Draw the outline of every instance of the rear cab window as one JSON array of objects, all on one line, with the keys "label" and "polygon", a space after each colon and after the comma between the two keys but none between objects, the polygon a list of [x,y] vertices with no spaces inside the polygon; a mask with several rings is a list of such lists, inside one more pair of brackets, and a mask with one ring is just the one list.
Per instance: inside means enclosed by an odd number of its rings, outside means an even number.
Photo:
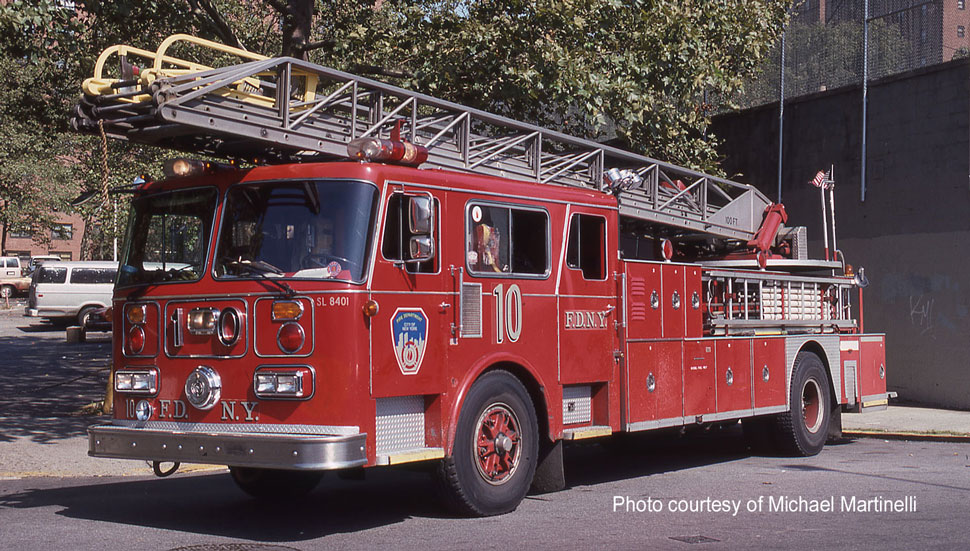
[{"label": "rear cab window", "polygon": [[519,205],[492,204],[477,202],[468,203],[466,214],[466,264],[470,273],[481,276],[544,278],[550,274],[549,215],[544,209]]}]

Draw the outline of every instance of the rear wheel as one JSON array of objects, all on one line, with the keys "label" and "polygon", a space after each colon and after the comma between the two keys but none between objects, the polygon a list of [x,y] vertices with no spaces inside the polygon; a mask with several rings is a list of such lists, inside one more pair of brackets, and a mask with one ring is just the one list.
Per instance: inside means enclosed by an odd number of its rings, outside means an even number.
[{"label": "rear wheel", "polygon": [[529,394],[517,378],[505,371],[494,371],[484,375],[473,384],[461,409],[456,431],[452,456],[443,460],[438,473],[444,500],[453,509],[461,513],[482,516],[501,514],[514,510],[528,492],[535,472],[538,450],[538,432],[536,414]]},{"label": "rear wheel", "polygon": [[831,403],[828,380],[824,366],[818,356],[813,353],[803,351],[797,355],[793,369],[790,396],[791,410],[776,417],[776,439],[779,446],[784,452],[794,455],[809,456],[820,452],[828,438],[831,419]]},{"label": "rear wheel", "polygon": [[302,497],[310,492],[317,486],[323,475],[322,471],[297,471],[230,466],[229,470],[232,478],[239,488],[248,494],[259,499],[282,499]]},{"label": "rear wheel", "polygon": [[14,288],[9,285],[0,286],[0,298],[7,299],[11,297],[14,293]]}]

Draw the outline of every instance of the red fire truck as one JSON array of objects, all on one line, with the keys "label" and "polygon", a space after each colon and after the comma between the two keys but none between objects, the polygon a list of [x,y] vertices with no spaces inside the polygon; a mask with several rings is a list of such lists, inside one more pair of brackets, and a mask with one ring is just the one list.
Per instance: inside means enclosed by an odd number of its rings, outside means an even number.
[{"label": "red fire truck", "polygon": [[[804,227],[787,227],[785,211],[752,187],[291,58],[268,58],[178,34],[153,51],[117,45],[102,53],[73,122],[79,130],[230,161],[172,159],[166,166],[166,178],[132,185],[131,215],[114,297],[113,420],[90,428],[90,456],[150,460],[155,464],[185,462],[227,465],[241,489],[258,496],[309,491],[325,471],[435,460],[449,503],[468,514],[487,515],[512,511],[529,491],[563,488],[562,442],[621,433],[742,421],[746,434],[764,436],[782,452],[815,455],[840,427],[840,413],[886,406],[884,336],[861,331],[861,278],[841,261],[809,259]],[[167,53],[175,45],[186,51],[214,50],[239,62],[208,66]]]}]

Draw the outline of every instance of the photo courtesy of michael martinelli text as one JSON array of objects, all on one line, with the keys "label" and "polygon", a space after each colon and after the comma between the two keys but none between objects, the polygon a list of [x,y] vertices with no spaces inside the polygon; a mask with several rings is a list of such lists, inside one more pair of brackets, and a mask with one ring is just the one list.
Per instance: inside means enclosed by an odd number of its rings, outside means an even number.
[{"label": "photo courtesy of michael martinelli text", "polygon": [[711,497],[697,498],[671,498],[635,497],[614,495],[612,499],[612,512],[617,513],[672,513],[685,514],[710,513],[731,515],[770,513],[850,513],[877,514],[916,513],[917,505],[915,496],[892,497],[878,496],[837,496],[815,497],[791,496],[762,496],[740,499],[724,499]]}]

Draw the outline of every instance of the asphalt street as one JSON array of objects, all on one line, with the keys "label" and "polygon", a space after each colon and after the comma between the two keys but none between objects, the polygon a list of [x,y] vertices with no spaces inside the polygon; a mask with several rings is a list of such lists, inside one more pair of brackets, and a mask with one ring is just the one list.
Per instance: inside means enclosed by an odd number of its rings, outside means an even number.
[{"label": "asphalt street", "polygon": [[300,501],[261,504],[236,489],[225,471],[181,472],[163,480],[149,476],[145,463],[98,460],[85,457],[84,428],[98,419],[78,414],[85,405],[101,398],[106,380],[109,345],[108,335],[94,335],[87,343],[67,345],[62,328],[52,328],[0,310],[0,493],[0,549],[198,550],[293,549],[465,549],[528,548],[705,549],[963,549],[970,538],[966,517],[970,504],[970,444],[963,442],[909,442],[872,438],[845,440],[810,458],[753,456],[743,445],[738,426],[680,435],[649,436],[603,445],[593,443],[568,446],[566,452],[567,491],[528,497],[514,513],[485,519],[454,518],[438,504],[431,478],[421,467],[370,470],[362,482],[328,475],[318,489]]},{"label": "asphalt street", "polygon": [[652,440],[620,452],[597,445],[574,446],[566,450],[567,491],[528,497],[514,513],[485,519],[456,519],[439,507],[428,474],[404,469],[371,470],[365,481],[346,481],[329,475],[317,490],[303,500],[278,504],[259,503],[244,496],[224,473],[177,475],[162,480],[145,477],[37,477],[0,481],[0,547],[24,551],[68,548],[110,550],[151,549],[375,549],[488,549],[539,548],[689,549],[699,544],[701,549],[962,549],[970,539],[966,516],[970,495],[970,444],[862,439],[828,447],[818,456],[807,458],[757,457],[743,449],[738,431],[727,430],[693,437]]}]

